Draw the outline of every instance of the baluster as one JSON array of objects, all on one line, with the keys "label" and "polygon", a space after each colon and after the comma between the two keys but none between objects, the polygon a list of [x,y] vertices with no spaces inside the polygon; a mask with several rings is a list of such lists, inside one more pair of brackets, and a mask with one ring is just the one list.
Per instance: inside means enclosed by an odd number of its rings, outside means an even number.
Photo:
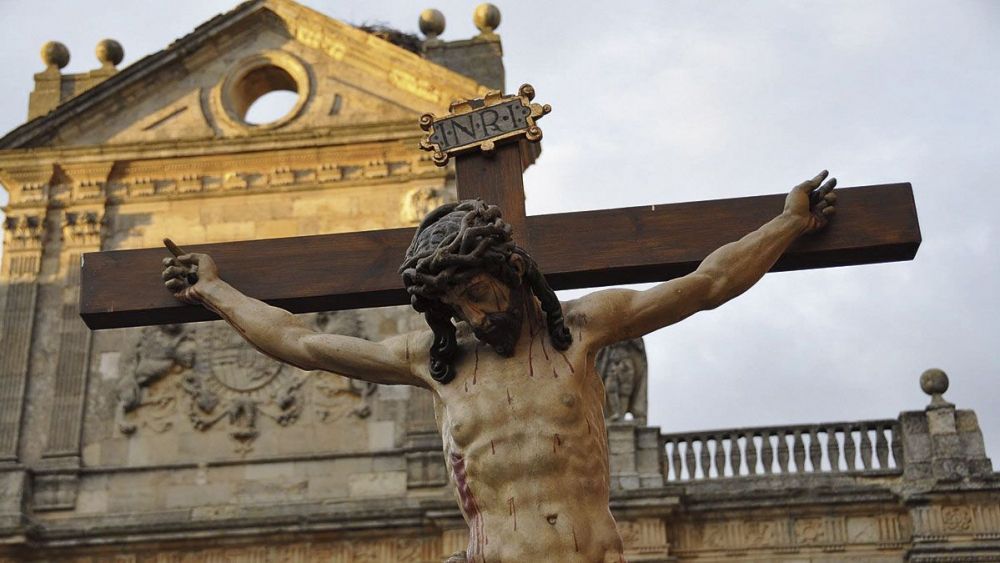
[{"label": "baluster", "polygon": [[696,477],[695,466],[694,445],[695,439],[689,439],[686,444],[684,456],[684,464],[689,480],[694,480]]},{"label": "baluster", "polygon": [[853,433],[853,429],[849,426],[843,427],[844,437],[844,445],[843,449],[845,458],[846,471],[852,471],[856,469],[856,455],[857,451],[856,444]]},{"label": "baluster", "polygon": [[682,481],[682,472],[680,452],[680,448],[681,440],[676,438],[673,441],[673,446],[671,454],[671,463],[674,473],[674,481]]},{"label": "baluster", "polygon": [[888,469],[888,444],[885,435],[886,427],[881,424],[876,426],[876,440],[875,445],[876,455],[879,465],[879,469],[883,470]]},{"label": "baluster", "polygon": [[746,442],[746,457],[747,461],[748,475],[753,475],[758,473],[757,464],[758,457],[758,452],[753,433],[748,432],[745,434]]},{"label": "baluster", "polygon": [[[840,471],[840,467],[839,462],[841,447],[837,437],[838,428],[832,426],[827,428],[827,443],[826,450],[831,472],[836,472]],[[850,443],[850,434],[849,429],[844,434],[845,445]],[[848,461],[848,467],[850,467],[850,461]]]},{"label": "baluster", "polygon": [[773,473],[773,449],[770,440],[770,431],[762,431],[762,459],[763,471],[765,474],[769,474]]},{"label": "baluster", "polygon": [[868,470],[872,469],[872,463],[873,449],[869,434],[869,428],[867,424],[861,424],[861,441],[860,445],[861,451],[861,459],[864,470]]},{"label": "baluster", "polygon": [[725,466],[726,460],[724,449],[724,444],[726,436],[724,434],[720,434],[716,439],[715,443],[714,462],[716,469],[718,478],[722,478],[726,476]]},{"label": "baluster", "polygon": [[710,479],[711,475],[710,471],[711,461],[709,447],[710,443],[713,442],[712,437],[708,436],[701,441],[701,449],[699,459],[702,475],[704,479]]},{"label": "baluster", "polygon": [[820,442],[818,436],[818,430],[820,429],[813,427],[810,431],[809,459],[812,467],[812,471],[817,473],[822,471],[821,460],[822,456]]},{"label": "baluster", "polygon": [[892,453],[894,465],[895,468],[899,469],[903,468],[905,460],[902,446],[900,438],[900,428],[895,425],[890,426],[891,434],[891,443],[890,448]]},{"label": "baluster", "polygon": [[784,430],[778,430],[778,446],[777,450],[778,464],[778,469],[779,473],[790,473],[791,471],[789,463],[789,454],[786,433]]},{"label": "baluster", "polygon": [[728,435],[730,446],[728,461],[731,471],[731,475],[734,477],[739,477],[742,458],[742,451],[738,439],[738,434],[732,433]]},{"label": "baluster", "polygon": [[796,430],[793,435],[792,446],[792,456],[798,473],[805,473],[805,444],[801,430]]}]

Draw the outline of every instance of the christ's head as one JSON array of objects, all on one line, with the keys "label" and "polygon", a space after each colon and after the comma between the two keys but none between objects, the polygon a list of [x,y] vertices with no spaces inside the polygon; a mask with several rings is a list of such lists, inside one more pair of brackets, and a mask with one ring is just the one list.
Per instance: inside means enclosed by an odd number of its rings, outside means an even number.
[{"label": "christ's head", "polygon": [[480,200],[467,200],[441,206],[429,214],[418,228],[400,269],[414,309],[423,313],[435,336],[430,353],[430,373],[436,380],[447,383],[455,376],[453,362],[458,350],[453,319],[469,323],[478,339],[491,346],[501,355],[511,356],[522,333],[521,328],[527,314],[535,314],[536,298],[545,316],[553,345],[559,349],[567,349],[572,340],[564,325],[560,303],[531,258],[512,241],[510,225],[503,221],[498,207],[487,205]]}]

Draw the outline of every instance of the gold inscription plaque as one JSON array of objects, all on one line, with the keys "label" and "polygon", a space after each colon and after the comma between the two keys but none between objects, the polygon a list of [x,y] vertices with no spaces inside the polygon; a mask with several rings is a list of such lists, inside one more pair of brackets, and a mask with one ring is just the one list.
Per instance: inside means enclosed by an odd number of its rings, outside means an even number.
[{"label": "gold inscription plaque", "polygon": [[483,98],[456,101],[450,105],[448,117],[435,118],[433,114],[424,114],[420,119],[420,127],[429,134],[420,142],[421,149],[433,152],[433,160],[439,166],[445,166],[451,156],[473,150],[492,151],[497,143],[513,141],[523,137],[530,141],[536,142],[542,138],[542,132],[535,121],[551,111],[551,105],[531,103],[535,95],[534,88],[526,83],[520,87],[517,95],[504,96],[500,90],[489,91]]}]

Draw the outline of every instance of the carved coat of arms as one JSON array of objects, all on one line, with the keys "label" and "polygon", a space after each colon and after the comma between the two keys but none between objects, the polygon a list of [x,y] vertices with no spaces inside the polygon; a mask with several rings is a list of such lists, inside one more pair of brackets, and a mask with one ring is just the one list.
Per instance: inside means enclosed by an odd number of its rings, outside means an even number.
[{"label": "carved coat of arms", "polygon": [[[121,370],[124,375],[117,388],[118,401],[117,418],[119,430],[132,435],[140,426],[158,432],[166,432],[173,427],[178,417],[186,416],[197,431],[224,426],[235,442],[237,451],[249,452],[260,431],[259,421],[264,417],[282,426],[290,425],[300,417],[308,405],[319,422],[332,423],[348,416],[369,417],[377,385],[354,381],[326,372],[304,372],[270,358],[252,347],[232,327],[220,322],[191,326],[169,325],[142,328],[132,350],[123,356]],[[315,320],[317,331],[360,334],[360,321],[349,313],[318,314]]]}]

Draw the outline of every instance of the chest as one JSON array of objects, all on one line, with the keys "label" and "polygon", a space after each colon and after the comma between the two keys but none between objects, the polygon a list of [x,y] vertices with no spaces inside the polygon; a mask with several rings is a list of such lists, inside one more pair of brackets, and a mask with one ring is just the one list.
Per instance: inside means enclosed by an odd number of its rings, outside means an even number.
[{"label": "chest", "polygon": [[566,353],[555,350],[548,344],[521,345],[510,358],[500,356],[487,346],[472,341],[463,343],[463,352],[456,363],[457,377],[439,392],[438,423],[444,438],[463,450],[484,438],[521,440],[535,433],[569,433],[602,418],[603,391],[601,382],[584,354],[579,354],[571,347]]}]

